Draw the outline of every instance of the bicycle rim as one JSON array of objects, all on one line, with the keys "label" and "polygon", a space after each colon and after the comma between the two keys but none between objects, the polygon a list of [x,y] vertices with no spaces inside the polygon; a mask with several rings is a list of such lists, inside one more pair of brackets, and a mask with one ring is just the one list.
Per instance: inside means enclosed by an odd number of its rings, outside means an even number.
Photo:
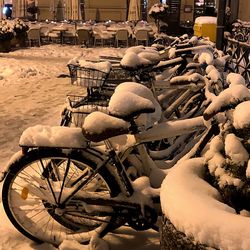
[{"label": "bicycle rim", "polygon": [[[88,206],[83,210],[84,204],[79,203],[77,196],[67,203],[64,209],[59,210],[54,201],[59,197],[57,190],[59,190],[63,183],[62,178],[59,182],[58,177],[63,175],[68,165],[69,169],[63,186],[68,187],[81,175],[84,180],[93,172],[98,163],[96,156],[91,155],[91,159],[87,159],[80,155],[71,156],[70,160],[68,155],[57,150],[41,151],[33,150],[12,165],[3,185],[3,191],[2,195],[5,212],[12,223],[20,232],[29,238],[37,242],[48,242],[58,246],[64,239],[74,240],[81,242],[88,242],[93,234],[99,234],[103,236],[109,231],[109,227],[112,221],[115,221],[115,216],[92,215],[92,212],[86,211],[96,209]],[[91,194],[94,193],[106,197],[113,197],[119,193],[119,189],[112,175],[104,169],[92,179],[83,189]],[[48,170],[53,163],[53,174]],[[99,206],[98,210],[107,209],[107,207],[102,208]],[[50,172],[49,176],[46,176],[45,172]],[[48,178],[51,184],[48,184]]]}]

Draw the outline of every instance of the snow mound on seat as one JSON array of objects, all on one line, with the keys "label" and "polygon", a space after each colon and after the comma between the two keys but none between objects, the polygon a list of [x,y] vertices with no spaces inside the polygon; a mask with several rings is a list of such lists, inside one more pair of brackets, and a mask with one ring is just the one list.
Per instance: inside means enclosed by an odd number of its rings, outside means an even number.
[{"label": "snow mound on seat", "polygon": [[160,56],[158,52],[155,48],[140,46],[134,46],[136,47],[132,47],[126,50],[126,52],[122,59],[120,63],[123,68],[134,69],[134,70],[141,67],[146,66],[154,65],[160,61]]}]

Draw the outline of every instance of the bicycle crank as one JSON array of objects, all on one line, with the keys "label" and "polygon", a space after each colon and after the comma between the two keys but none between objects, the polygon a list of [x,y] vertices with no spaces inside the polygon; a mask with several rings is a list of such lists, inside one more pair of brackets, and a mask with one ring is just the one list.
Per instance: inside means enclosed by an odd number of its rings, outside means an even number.
[{"label": "bicycle crank", "polygon": [[156,210],[148,206],[145,206],[143,211],[139,211],[137,210],[138,213],[130,213],[130,215],[128,218],[128,222],[129,226],[138,231],[141,231],[149,229],[153,227],[157,220],[158,216]]}]

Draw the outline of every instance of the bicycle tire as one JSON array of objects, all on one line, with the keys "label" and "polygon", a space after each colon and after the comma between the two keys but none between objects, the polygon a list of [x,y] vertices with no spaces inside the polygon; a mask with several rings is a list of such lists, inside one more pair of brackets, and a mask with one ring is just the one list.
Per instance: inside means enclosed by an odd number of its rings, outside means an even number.
[{"label": "bicycle tire", "polygon": [[[16,229],[24,235],[37,243],[48,242],[57,246],[65,239],[69,239],[76,240],[81,243],[87,243],[93,234],[98,233],[102,237],[115,228],[115,223],[119,218],[115,213],[100,222],[100,218],[95,218],[80,216],[76,213],[60,216],[53,216],[53,212],[48,212],[53,206],[50,201],[52,195],[47,192],[45,188],[50,189],[44,184],[44,180],[49,177],[44,177],[41,164],[55,160],[61,159],[60,167],[63,172],[63,162],[75,163],[73,167],[82,174],[85,170],[94,171],[102,159],[100,155],[95,151],[89,150],[69,154],[60,149],[48,148],[50,149],[33,149],[25,154],[12,164],[3,184],[2,195],[3,206],[7,216]],[[109,172],[107,168],[103,167],[98,171],[98,178],[101,179],[104,186],[100,187],[99,192],[114,197],[120,193],[120,189],[113,175]],[[31,194],[26,190],[32,187],[28,185],[32,185],[33,189],[38,192],[45,192],[46,197],[42,198],[31,192]],[[65,185],[72,181],[73,175],[68,175]],[[55,182],[53,185],[61,184]],[[94,189],[95,194],[98,191]],[[77,199],[72,201],[77,202]]]}]

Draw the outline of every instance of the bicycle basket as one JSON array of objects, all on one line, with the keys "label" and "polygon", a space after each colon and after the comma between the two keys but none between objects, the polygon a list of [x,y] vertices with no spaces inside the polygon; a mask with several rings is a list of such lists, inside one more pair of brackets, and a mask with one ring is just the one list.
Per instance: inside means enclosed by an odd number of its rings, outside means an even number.
[{"label": "bicycle basket", "polygon": [[[77,127],[81,127],[87,115],[95,111],[99,111],[101,112],[108,113],[108,108],[107,110],[109,100],[103,100],[94,98],[90,98],[86,96],[67,95],[68,105],[69,103],[68,108],[71,112],[70,118],[70,122],[73,126]],[[76,108],[73,107],[78,103],[81,102],[81,106]]]},{"label": "bicycle basket", "polygon": [[75,65],[71,64],[68,64],[69,71],[71,79],[71,83],[74,84],[85,87],[89,88],[96,88],[100,87],[104,84],[107,79],[109,75],[109,72],[104,72],[100,70],[92,68],[88,68]]},{"label": "bicycle basket", "polygon": [[117,84],[128,81],[132,81],[131,73],[127,70],[122,68],[119,66],[112,66],[112,70],[110,72],[109,76],[107,80],[107,83],[119,83]]},{"label": "bicycle basket", "polygon": [[126,82],[131,82],[132,80],[132,78],[129,71],[126,70],[121,68],[122,67],[112,65],[112,69],[107,79],[103,85],[101,89],[102,93],[108,95],[109,92],[111,96],[117,86],[121,83]]}]

